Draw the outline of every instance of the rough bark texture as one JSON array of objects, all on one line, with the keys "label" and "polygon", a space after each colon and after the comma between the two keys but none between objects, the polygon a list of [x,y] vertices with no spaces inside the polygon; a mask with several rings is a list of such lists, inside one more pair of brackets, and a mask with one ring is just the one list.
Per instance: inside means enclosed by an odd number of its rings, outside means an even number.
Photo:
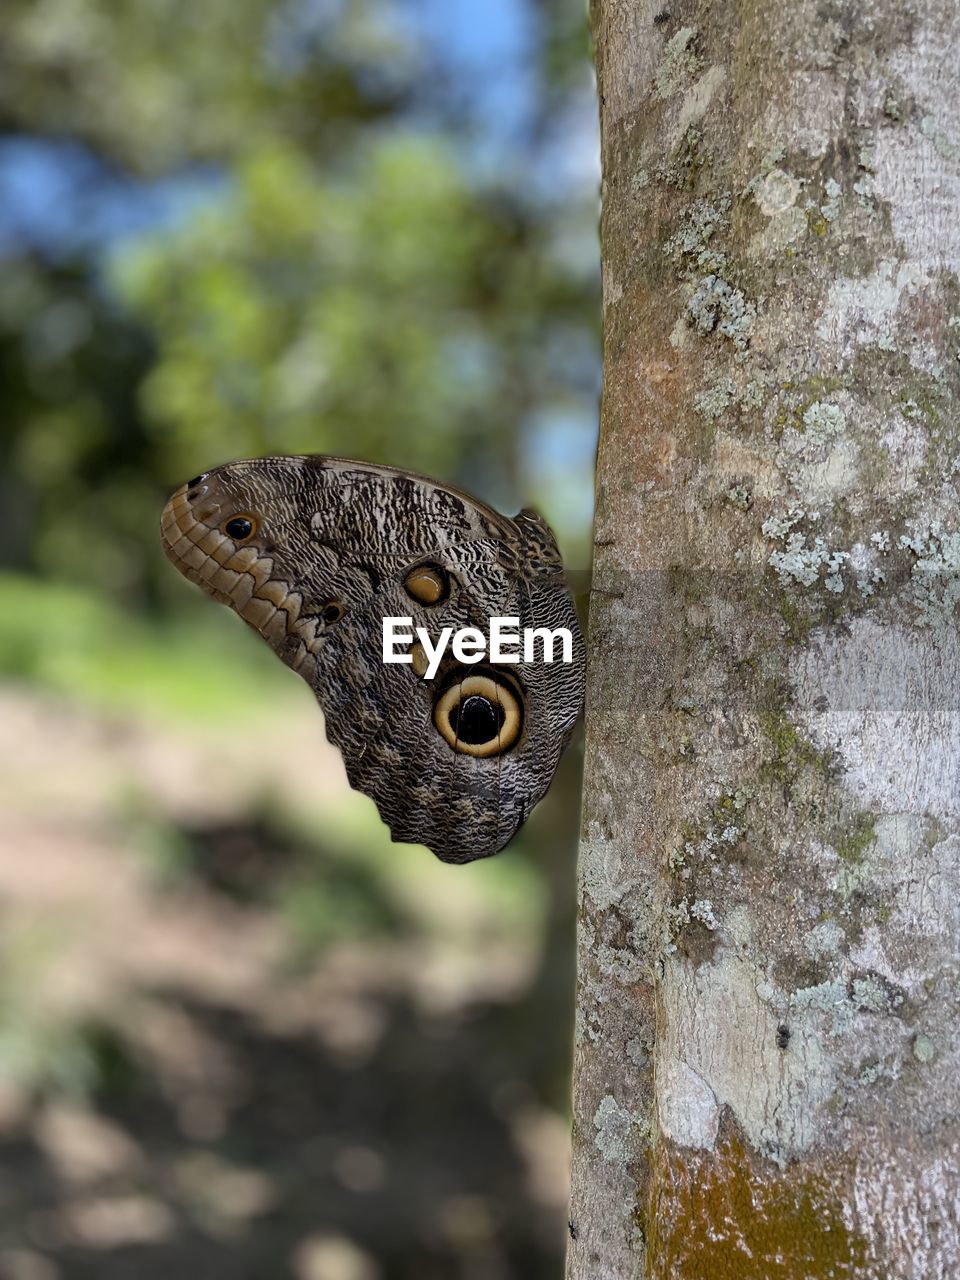
[{"label": "rough bark texture", "polygon": [[580,865],[581,910],[570,1277],[771,1280],[954,1278],[960,1274],[960,689],[957,603],[960,598],[960,20],[954,0],[793,0],[788,4],[599,0],[594,10],[602,120],[605,365],[589,671],[587,769]]}]

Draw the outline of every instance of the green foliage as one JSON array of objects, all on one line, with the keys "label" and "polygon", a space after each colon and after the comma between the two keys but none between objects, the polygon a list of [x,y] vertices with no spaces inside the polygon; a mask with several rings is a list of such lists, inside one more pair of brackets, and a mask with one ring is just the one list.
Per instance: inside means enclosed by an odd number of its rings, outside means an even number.
[{"label": "green foliage", "polygon": [[313,24],[302,23],[304,6],[272,0],[145,0],[5,0],[3,30],[4,75],[0,79],[0,128],[76,135],[104,155],[135,171],[165,171],[192,160],[230,156],[279,121],[287,132],[300,132],[313,150],[340,142],[344,131],[395,112],[408,98],[417,69],[416,51],[381,3],[365,0],[317,6]]},{"label": "green foliage", "polygon": [[[230,457],[280,451],[357,453],[403,465],[447,471],[454,467],[481,411],[488,410],[502,375],[495,333],[487,332],[471,307],[494,232],[441,143],[395,136],[366,150],[340,179],[321,177],[297,150],[277,142],[247,157],[237,171],[235,192],[181,229],[128,256],[118,271],[121,286],[159,339],[159,357],[145,385],[145,403],[172,479]],[[488,425],[492,441],[513,423],[509,410]]]},{"label": "green foliage", "polygon": [[587,529],[570,497],[589,490],[590,447],[578,449],[577,463],[527,460],[531,433],[591,402],[566,366],[589,365],[595,337],[587,308],[594,286],[563,261],[563,243],[517,202],[473,187],[439,137],[392,133],[358,147],[347,162],[322,174],[297,147],[273,138],[239,160],[228,187],[178,227],[135,242],[112,255],[106,278],[95,266],[15,261],[0,309],[0,371],[8,416],[0,451],[6,562],[93,587],[139,605],[179,598],[157,550],[155,522],[166,493],[185,476],[230,458],[273,452],[329,452],[383,461],[444,476],[508,507],[537,501],[572,542]]},{"label": "green foliage", "polygon": [[8,1081],[35,1093],[90,1098],[99,1095],[116,1096],[132,1087],[137,1077],[136,1067],[122,1039],[113,1027],[95,1020],[70,1022],[37,1020],[22,1006],[0,1005],[0,1068]]},{"label": "green foliage", "polygon": [[210,608],[201,619],[150,621],[117,607],[88,589],[48,583],[20,575],[0,573],[0,670],[10,677],[41,686],[75,702],[129,714],[146,713],[188,723],[215,719],[225,724],[258,718],[271,706],[276,715],[303,687],[262,645],[251,642],[244,629],[222,611]]}]

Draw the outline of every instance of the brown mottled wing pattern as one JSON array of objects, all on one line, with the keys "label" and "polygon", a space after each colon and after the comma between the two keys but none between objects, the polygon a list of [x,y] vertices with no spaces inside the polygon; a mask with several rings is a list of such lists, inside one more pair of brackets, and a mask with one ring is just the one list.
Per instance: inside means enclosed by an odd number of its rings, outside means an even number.
[{"label": "brown mottled wing pattern", "polygon": [[[553,535],[536,514],[523,511],[512,521],[466,495],[423,477],[375,465],[325,457],[277,457],[227,464],[178,489],[165,508],[161,524],[165,552],[182,573],[242,615],[312,687],[324,712],[328,737],[341,750],[351,785],[372,797],[395,839],[426,844],[443,861],[464,862],[493,854],[506,845],[548,787],[583,702],[583,642]],[[574,662],[512,664],[501,669],[521,703],[522,729],[509,748],[485,757],[468,754],[448,742],[435,725],[434,709],[442,690],[476,670],[447,660],[433,681],[423,680],[410,665],[382,662],[382,621],[387,616],[409,617],[436,639],[442,627],[477,627],[487,634],[491,616],[518,617],[521,627],[568,628],[574,639]],[[448,588],[438,603],[421,603],[403,585],[412,566],[438,566]]]}]

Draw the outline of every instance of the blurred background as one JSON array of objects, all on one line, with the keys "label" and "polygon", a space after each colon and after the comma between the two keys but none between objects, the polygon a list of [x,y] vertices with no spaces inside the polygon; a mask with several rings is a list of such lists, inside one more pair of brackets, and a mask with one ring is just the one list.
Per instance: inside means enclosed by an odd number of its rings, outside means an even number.
[{"label": "blurred background", "polygon": [[560,1277],[565,1236],[578,747],[518,839],[493,861],[444,867],[424,849],[391,844],[371,802],[349,791],[310,692],[241,622],[181,579],[161,557],[156,526],[165,495],[187,477],[228,459],[272,452],[333,452],[422,470],[467,488],[509,514],[532,502],[553,522],[569,567],[587,566],[599,374],[596,114],[584,0],[3,0],[0,52],[0,1280],[460,1280]]}]

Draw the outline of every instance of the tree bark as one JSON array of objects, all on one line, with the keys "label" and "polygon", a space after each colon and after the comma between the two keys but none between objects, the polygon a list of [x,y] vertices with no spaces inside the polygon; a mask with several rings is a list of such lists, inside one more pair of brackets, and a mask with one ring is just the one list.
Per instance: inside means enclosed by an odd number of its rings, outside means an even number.
[{"label": "tree bark", "polygon": [[604,363],[588,689],[587,759],[581,852],[573,1191],[567,1268],[570,1279],[917,1280],[960,1276],[960,1055],[955,1034],[960,998],[960,437],[960,17],[954,0],[796,0],[779,5],[597,0],[593,8],[602,122]]}]

